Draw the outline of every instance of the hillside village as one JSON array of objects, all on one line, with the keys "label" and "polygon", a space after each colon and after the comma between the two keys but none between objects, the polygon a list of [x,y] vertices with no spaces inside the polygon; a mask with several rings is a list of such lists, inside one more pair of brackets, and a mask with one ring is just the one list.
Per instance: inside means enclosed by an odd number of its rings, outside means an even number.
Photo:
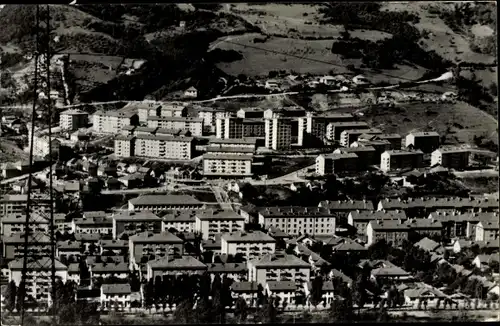
[{"label": "hillside village", "polygon": [[[16,316],[23,309],[40,317],[56,302],[61,323],[96,323],[107,318],[170,316],[177,323],[241,322],[290,322],[298,312],[301,321],[392,320],[406,316],[463,315],[486,314],[499,308],[499,198],[497,186],[488,192],[476,190],[465,181],[472,177],[497,178],[499,161],[495,143],[483,144],[478,136],[472,141],[454,141],[432,124],[399,135],[366,118],[374,112],[397,112],[398,108],[423,103],[445,106],[463,102],[455,91],[424,93],[417,87],[452,86],[458,77],[451,70],[434,78],[385,86],[361,74],[318,75],[276,72],[265,78],[241,76],[213,99],[202,98],[194,84],[167,100],[107,101],[100,103],[72,103],[61,79],[61,91],[41,96],[55,105],[57,125],[48,126],[41,105],[36,119],[8,104],[0,113],[2,143],[18,144],[25,157],[3,160],[0,167],[1,300],[3,316]],[[307,96],[324,93],[336,99],[317,108],[282,98],[289,95]],[[52,57],[53,72],[63,75],[71,56]],[[19,306],[23,268],[28,270],[25,306]],[[56,298],[50,288],[50,273],[53,264],[57,277]],[[130,74],[144,63],[132,60],[122,74]],[[27,200],[34,201],[29,224],[25,224]],[[248,99],[279,99],[278,106]],[[31,259],[24,264],[26,238]],[[31,149],[34,159],[31,165],[27,158]],[[55,263],[49,257],[54,245]]]}]

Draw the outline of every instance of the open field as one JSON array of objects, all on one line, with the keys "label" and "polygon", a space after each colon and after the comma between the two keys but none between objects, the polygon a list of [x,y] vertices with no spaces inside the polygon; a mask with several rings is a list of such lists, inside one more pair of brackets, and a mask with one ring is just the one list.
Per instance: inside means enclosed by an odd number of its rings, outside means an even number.
[{"label": "open field", "polygon": [[224,38],[215,41],[216,47],[225,50],[234,50],[242,53],[244,59],[228,63],[219,63],[218,67],[228,74],[236,75],[241,73],[254,76],[261,75],[267,75],[269,71],[284,70],[290,71],[293,70],[300,73],[327,74],[329,70],[333,70],[337,73],[345,73],[349,71],[346,67],[349,64],[356,64],[360,60],[343,60],[340,55],[331,53],[332,40],[302,40],[296,39],[271,37],[264,43],[253,43],[253,39],[258,37],[262,38],[261,34],[253,33],[249,33],[236,37],[232,37],[228,40],[224,42]]},{"label": "open field", "polygon": [[373,127],[382,129],[383,131],[391,133],[398,133],[404,136],[411,131],[418,131],[434,130],[441,134],[446,136],[446,143],[452,144],[463,143],[473,143],[473,136],[479,136],[483,135],[498,145],[498,140],[497,121],[493,117],[482,111],[463,102],[452,104],[422,103],[402,105],[393,108],[379,109],[371,111],[365,111],[364,119]]},{"label": "open field", "polygon": [[470,42],[466,36],[455,33],[451,28],[446,25],[444,21],[435,14],[431,14],[427,12],[429,6],[442,8],[449,7],[453,7],[453,3],[446,3],[412,2],[385,2],[381,10],[396,11],[406,11],[417,14],[420,18],[420,22],[414,25],[418,30],[430,32],[429,37],[421,40],[424,50],[434,50],[438,54],[444,58],[456,62],[463,61],[467,62],[488,63],[493,63],[495,59],[493,56],[473,52],[470,47]]},{"label": "open field", "polygon": [[498,190],[498,184],[499,180],[498,176],[492,177],[481,176],[477,177],[469,177],[461,178],[460,181],[470,190],[475,193],[492,193]]},{"label": "open field", "polygon": [[291,5],[283,4],[259,4],[236,3],[224,5],[221,11],[228,12],[241,17],[245,20],[261,29],[263,33],[271,35],[280,35],[288,37],[310,37],[335,38],[339,36],[339,33],[343,31],[343,27],[336,25],[320,25],[317,23],[318,19],[318,9],[322,4],[306,4],[302,5],[298,4]]},{"label": "open field", "polygon": [[118,56],[95,55],[77,54],[70,54],[70,60],[74,62],[83,62],[91,64],[101,64],[107,67],[111,70],[115,70],[119,68],[120,64],[123,62],[123,58]]}]

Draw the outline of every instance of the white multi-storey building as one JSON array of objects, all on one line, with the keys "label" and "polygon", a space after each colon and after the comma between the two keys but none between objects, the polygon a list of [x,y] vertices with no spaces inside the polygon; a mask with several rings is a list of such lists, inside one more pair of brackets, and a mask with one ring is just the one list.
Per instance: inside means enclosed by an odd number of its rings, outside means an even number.
[{"label": "white multi-storey building", "polygon": [[200,107],[196,108],[198,112],[198,117],[203,119],[203,123],[204,127],[208,132],[212,132],[216,131],[217,119],[224,119],[230,116],[231,113],[219,108],[205,107]]},{"label": "white multi-storey building", "polygon": [[179,117],[175,116],[167,117],[149,116],[147,121],[148,127],[153,128],[160,128],[176,130],[183,130],[190,131],[192,136],[202,136],[203,132],[203,118],[187,117]]},{"label": "white multi-storey building", "polygon": [[138,108],[139,120],[142,122],[146,122],[149,116],[166,117],[185,117],[187,114],[187,104],[182,102],[174,102],[162,103],[160,106],[156,101],[151,103],[146,103]]},{"label": "white multi-storey building", "polygon": [[88,120],[88,113],[80,110],[74,109],[70,109],[60,113],[60,126],[62,130],[76,130],[80,128],[86,127]]},{"label": "white multi-storey building", "polygon": [[116,157],[131,157],[135,155],[135,147],[134,149],[135,141],[135,137],[133,136],[119,135],[115,138],[114,143],[114,147],[115,151],[114,153]]},{"label": "white multi-storey building", "polygon": [[317,157],[315,166],[316,170],[316,174],[321,175],[319,176],[329,175],[341,172],[351,172],[357,170],[358,160],[358,156],[354,153],[332,153],[330,154],[322,154]]},{"label": "white multi-storey building", "polygon": [[156,135],[148,135],[145,134],[136,136],[134,150],[135,156],[143,157],[171,159],[184,160],[189,160],[192,158],[193,146],[193,138],[191,137],[176,136]]},{"label": "white multi-storey building", "polygon": [[51,153],[57,155],[59,151],[61,143],[58,139],[53,138],[50,143],[48,135],[39,135],[35,134],[33,138],[33,155],[40,157],[45,157]]},{"label": "white multi-storey building", "polygon": [[247,260],[257,258],[265,254],[275,253],[276,247],[276,240],[270,236],[260,231],[240,232],[226,233],[221,236],[221,253],[233,255],[242,254]]},{"label": "white multi-storey building", "polygon": [[206,177],[252,177],[252,172],[251,172],[253,156],[251,155],[237,155],[223,154],[225,155],[209,153],[203,155],[203,172]]},{"label": "white multi-storey building", "polygon": [[381,130],[374,128],[370,128],[372,129],[350,129],[342,131],[340,135],[340,145],[346,147],[348,147],[359,138],[360,135],[364,134],[371,135],[375,135],[382,134]]},{"label": "white multi-storey building", "polygon": [[335,122],[346,122],[353,121],[354,119],[353,115],[348,113],[336,113],[328,112],[318,115],[307,111],[306,116],[298,118],[298,146],[305,146],[323,144],[326,138],[327,124]]},{"label": "white multi-storey building", "polygon": [[139,125],[139,118],[137,114],[133,113],[127,113],[112,111],[102,112],[104,111],[96,111],[93,116],[93,130],[98,133],[111,133],[115,134],[120,133],[124,126],[133,125]]},{"label": "white multi-storey building", "polygon": [[255,281],[264,287],[268,281],[293,281],[298,285],[302,285],[307,282],[310,281],[311,265],[294,255],[290,255],[283,253],[276,253],[272,254],[268,254],[254,260],[248,261],[249,281]]},{"label": "white multi-storey building", "polygon": [[245,218],[232,211],[224,211],[209,210],[197,213],[195,221],[195,231],[201,233],[204,240],[206,240],[210,238],[214,238],[222,233],[242,231],[244,228],[244,224]]},{"label": "white multi-storey building", "polygon": [[436,132],[411,132],[406,136],[405,143],[406,147],[412,146],[413,149],[420,150],[425,153],[431,153],[439,147],[440,139],[440,135]]},{"label": "white multi-storey building", "polygon": [[291,119],[287,118],[279,117],[273,117],[273,118],[265,120],[265,147],[269,149],[278,150],[284,150],[289,149],[292,143],[292,137],[291,130],[292,128]]},{"label": "white multi-storey building", "polygon": [[389,171],[398,169],[413,168],[419,168],[422,166],[423,158],[423,152],[419,150],[415,151],[395,150],[385,151],[385,152],[381,154],[381,158],[380,169],[383,171]]},{"label": "white multi-storey building", "polygon": [[359,130],[362,129],[366,129],[364,130],[370,129],[367,123],[363,121],[349,121],[347,122],[332,122],[327,125],[326,136],[327,139],[331,141],[336,140],[340,140],[340,138],[342,131],[351,129],[355,129]]}]

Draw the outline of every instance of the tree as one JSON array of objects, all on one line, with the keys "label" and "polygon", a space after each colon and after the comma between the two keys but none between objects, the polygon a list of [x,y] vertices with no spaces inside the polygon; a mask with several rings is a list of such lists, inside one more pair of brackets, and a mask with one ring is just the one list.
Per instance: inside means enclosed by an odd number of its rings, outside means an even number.
[{"label": "tree", "polygon": [[322,302],[323,298],[323,278],[319,276],[316,276],[312,282],[311,286],[311,290],[310,303],[315,307]]},{"label": "tree", "polygon": [[348,308],[344,299],[334,299],[330,307],[329,312],[329,316],[331,321],[333,322],[337,322],[345,320],[349,320]]},{"label": "tree", "polygon": [[365,282],[365,280],[362,274],[358,274],[355,281],[352,286],[352,292],[354,304],[355,302],[359,308],[363,308],[363,307],[367,300],[366,295],[367,297]]},{"label": "tree", "polygon": [[199,281],[199,296],[202,298],[206,299],[210,296],[211,288],[211,278],[209,273],[205,271],[201,276],[201,277]]},{"label": "tree", "polygon": [[154,303],[154,284],[152,279],[150,279],[149,282],[146,283],[144,287],[144,297],[145,307],[148,309],[150,309]]},{"label": "tree", "polygon": [[240,323],[244,322],[247,318],[248,314],[248,306],[245,300],[241,297],[239,298],[238,298],[236,302],[234,314],[237,318]]},{"label": "tree", "polygon": [[16,300],[17,288],[14,281],[10,281],[7,287],[7,290],[5,294],[5,308],[10,311],[12,312],[16,306]]},{"label": "tree", "polygon": [[269,298],[268,302],[266,302],[260,310],[260,316],[263,323],[268,323],[272,324],[276,323],[278,311],[277,310],[273,298]]},{"label": "tree", "polygon": [[18,288],[17,292],[16,305],[16,310],[20,312],[24,304],[26,290],[25,289],[25,283],[23,282],[21,282]]},{"label": "tree", "polygon": [[173,315],[175,321],[178,322],[185,324],[191,323],[193,318],[192,317],[192,313],[193,305],[191,301],[192,300],[183,300],[177,307]]}]

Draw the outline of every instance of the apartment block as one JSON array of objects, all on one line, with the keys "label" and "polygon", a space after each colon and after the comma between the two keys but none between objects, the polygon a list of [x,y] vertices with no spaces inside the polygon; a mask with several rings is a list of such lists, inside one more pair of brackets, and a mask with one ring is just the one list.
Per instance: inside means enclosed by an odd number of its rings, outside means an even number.
[{"label": "apartment block", "polygon": [[302,117],[306,115],[306,111],[304,108],[296,106],[291,106],[289,107],[271,108],[264,111],[264,119],[271,119],[280,117],[287,118],[297,118]]},{"label": "apartment block", "polygon": [[161,277],[164,275],[171,275],[175,276],[180,274],[189,275],[198,274],[202,274],[207,271],[207,265],[206,265],[195,258],[191,256],[184,256],[177,258],[171,258],[173,257],[159,259],[150,261],[146,264],[146,272],[145,278],[148,280],[155,279],[157,275]]},{"label": "apartment block", "polygon": [[291,119],[287,118],[279,117],[268,119],[265,120],[265,147],[269,149],[278,150],[285,150],[290,149],[292,142],[292,128]]},{"label": "apartment block", "polygon": [[186,103],[178,102],[170,102],[168,103],[162,103],[162,105],[158,105],[157,103],[149,103],[143,107],[138,109],[139,119],[142,122],[147,122],[149,116],[164,117],[187,117],[187,107]]},{"label": "apartment block", "polygon": [[326,137],[327,126],[329,123],[354,121],[354,115],[347,113],[341,113],[327,112],[320,114],[315,114],[311,112],[307,112],[305,116],[298,118],[298,139],[297,144],[300,146],[304,146],[308,147],[313,146],[320,146],[324,144]]},{"label": "apartment block", "polygon": [[[9,214],[26,214],[27,194],[11,194],[0,197],[0,216],[6,216]],[[51,203],[51,201],[48,195],[42,194],[32,194],[31,199],[36,202],[37,205],[33,207],[33,212],[43,212],[49,209],[51,204],[55,207],[55,203]]]},{"label": "apartment block", "polygon": [[174,116],[170,117],[165,117],[149,116],[147,122],[148,127],[153,128],[160,128],[177,130],[181,129],[182,130],[190,131],[192,136],[203,136],[203,119],[195,117],[178,117]]},{"label": "apartment block", "polygon": [[237,178],[252,177],[252,166],[253,156],[249,155],[240,155],[218,154],[207,153],[203,155],[203,173],[205,177],[226,177]]},{"label": "apartment block", "polygon": [[78,218],[73,220],[72,223],[73,233],[78,234],[84,233],[89,234],[112,235],[112,230],[113,224],[112,219],[106,216],[102,217],[103,216],[95,216],[97,217],[83,218]]},{"label": "apartment block", "polygon": [[443,227],[442,223],[438,220],[421,218],[413,218],[415,219],[410,219],[404,222],[405,224],[409,225],[411,231],[417,233],[422,234],[428,236],[441,236],[443,232]]},{"label": "apartment block", "polygon": [[259,119],[263,120],[266,109],[259,107],[244,107],[246,108],[242,108],[237,111],[236,116],[240,118],[250,118]]},{"label": "apartment block", "polygon": [[164,232],[156,234],[149,232],[146,232],[129,237],[129,261],[136,265],[144,263],[143,262],[164,257],[179,257],[183,255],[184,249],[183,240],[169,232]]},{"label": "apartment block", "polygon": [[88,113],[80,110],[74,109],[69,109],[71,110],[66,110],[60,113],[60,121],[59,125],[62,130],[67,130],[71,131],[86,127],[88,123]]},{"label": "apartment block", "polygon": [[93,130],[97,133],[109,133],[116,134],[120,133],[124,126],[132,125],[139,126],[139,116],[135,113],[127,113],[112,111],[98,111],[93,114],[92,118],[93,126]]},{"label": "apartment block", "polygon": [[[1,235],[8,237],[16,233],[24,233],[25,227],[26,215],[19,213],[15,213],[13,214],[8,214],[2,217],[0,221],[1,228],[0,226]],[[30,227],[29,232],[48,232],[49,228],[49,217],[45,217],[41,215],[36,213],[32,213],[30,217]]]},{"label": "apartment block", "polygon": [[318,206],[319,207],[327,210],[327,211],[331,216],[336,218],[336,225],[343,225],[347,224],[348,214],[352,211],[358,210],[361,211],[373,211],[374,207],[372,202],[368,200],[333,200],[331,201],[327,200],[325,201],[321,201]]},{"label": "apartment block", "polygon": [[387,151],[381,154],[380,169],[385,172],[399,169],[414,168],[418,168],[422,167],[423,161],[423,152],[420,150],[406,151],[408,150],[390,150],[392,151]]},{"label": "apartment block", "polygon": [[[20,233],[15,233],[8,237],[6,236],[2,237],[3,253],[3,258],[6,260],[10,260],[19,258],[23,257],[24,253],[25,245],[25,238],[24,234]],[[45,233],[37,232],[28,235],[28,239],[29,245],[28,249],[30,257],[37,257],[41,258],[50,256],[50,239]]]},{"label": "apartment block", "polygon": [[322,176],[327,175],[331,175],[337,173],[348,172],[352,172],[357,170],[358,162],[358,156],[353,153],[333,153],[329,154],[322,154],[317,157],[315,166],[316,170],[316,174]]},{"label": "apartment block", "polygon": [[136,234],[145,232],[160,233],[162,229],[162,219],[155,214],[151,212],[147,211],[137,212],[131,211],[127,211],[129,212],[124,212],[111,216],[112,226],[112,231],[113,239],[117,239],[124,234],[131,236]]},{"label": "apartment block", "polygon": [[217,119],[224,119],[230,117],[231,113],[224,110],[220,108],[204,107],[197,107],[195,108],[198,113],[199,118],[203,119],[203,124],[206,131],[211,132],[216,132]]},{"label": "apartment block", "polygon": [[192,154],[194,150],[194,143],[192,137],[158,135],[157,135],[137,135],[135,141],[135,147],[134,145],[135,156],[142,157],[157,158],[181,160],[189,160],[192,158]]},{"label": "apartment block", "polygon": [[401,145],[402,139],[401,135],[397,134],[382,134],[380,135],[376,135],[377,139],[388,141],[390,142],[391,146],[390,150],[397,150],[401,149]]},{"label": "apartment block", "polygon": [[119,136],[115,137],[114,144],[114,150],[115,148],[114,155],[117,157],[123,157],[125,158],[134,156],[135,152],[135,137],[133,136],[117,135]]},{"label": "apartment block", "polygon": [[498,199],[490,199],[482,197],[476,198],[446,197],[442,198],[430,197],[425,197],[423,198],[410,198],[406,200],[385,198],[378,203],[377,210],[405,210],[408,216],[410,211],[417,211],[418,214],[427,216],[430,212],[442,209],[451,209],[463,212],[498,212],[499,203]]},{"label": "apartment block", "polygon": [[353,142],[357,141],[360,136],[364,134],[371,135],[375,135],[382,134],[382,131],[378,129],[374,128],[369,128],[371,129],[350,129],[342,131],[340,135],[340,145],[345,147],[349,147]]},{"label": "apartment block", "polygon": [[265,124],[263,118],[243,118],[228,116],[230,117],[216,118],[216,137],[220,139],[235,139],[249,137],[265,137]]},{"label": "apartment block", "polygon": [[357,210],[349,213],[348,218],[348,224],[356,228],[358,234],[366,234],[367,230],[366,229],[369,222],[379,220],[394,220],[405,221],[407,218],[405,213],[403,210],[385,211],[375,211],[361,210]]},{"label": "apartment block", "polygon": [[242,231],[244,227],[245,218],[232,211],[211,210],[207,210],[202,212],[201,211],[197,213],[195,221],[195,232],[201,233],[202,239],[206,240],[210,238],[214,238],[223,233]]},{"label": "apartment block", "polygon": [[275,252],[276,248],[276,240],[270,236],[260,231],[250,231],[246,232],[242,231],[230,233],[224,233],[221,237],[221,254],[228,254],[233,255],[240,254],[248,260],[250,259],[254,259],[266,254],[271,254]]},{"label": "apartment block", "polygon": [[425,153],[431,153],[439,147],[440,141],[440,135],[436,132],[412,132],[407,135],[405,145],[407,147],[411,146],[415,149],[420,150]]},{"label": "apartment block", "polygon": [[287,206],[289,207],[267,207],[259,209],[258,219],[258,223],[266,229],[271,227],[275,227],[292,236],[301,234],[318,235],[331,235],[335,234],[336,222],[335,217],[326,209],[318,207]]},{"label": "apartment block", "polygon": [[132,293],[131,289],[130,284],[102,284],[100,291],[100,304],[102,308],[106,310],[119,309],[127,309],[131,307],[132,297]]},{"label": "apartment block", "polygon": [[380,240],[384,239],[387,243],[391,243],[396,246],[401,245],[403,241],[408,239],[408,235],[411,230],[409,225],[399,220],[377,220],[375,221],[370,221],[367,226],[366,230],[367,234],[367,245],[370,245]]},{"label": "apartment block", "polygon": [[290,255],[285,253],[278,252],[273,254],[268,254],[254,260],[250,260],[248,263],[249,276],[248,280],[251,282],[256,282],[263,287],[270,281],[294,281],[297,285],[301,285],[309,281],[311,276],[311,266],[306,262],[294,255]]},{"label": "apartment block", "polygon": [[162,217],[162,232],[173,230],[177,232],[186,232],[191,233],[195,232],[195,227],[196,211],[175,211],[167,214]]},{"label": "apartment block", "polygon": [[[51,284],[52,266],[55,266],[55,273],[56,279],[60,279],[64,283],[66,283],[68,276],[68,268],[56,259],[53,264],[48,257],[44,257],[37,260],[27,262],[27,270],[25,282],[26,286],[26,295],[31,297],[38,303],[48,303],[50,300]],[[9,275],[9,282],[13,281],[18,288],[22,280],[23,268],[23,259],[18,259],[8,263]]]},{"label": "apartment block", "polygon": [[333,153],[344,154],[356,154],[358,158],[357,163],[357,170],[365,170],[371,165],[377,163],[376,155],[376,151],[374,147],[368,146],[362,146],[360,147],[350,147],[340,148],[336,149]]},{"label": "apartment block", "polygon": [[216,148],[214,147],[225,148],[244,148],[251,149],[255,152],[256,146],[256,140],[254,139],[249,138],[235,139],[225,139],[217,138],[215,139],[211,139],[210,142],[209,147]]},{"label": "apartment block", "polygon": [[[58,139],[54,139],[54,137],[51,141],[47,135],[39,135],[35,134],[33,138],[33,155],[39,157],[44,158],[51,153],[57,156],[59,152],[61,143]],[[31,138],[30,141],[31,143]]]},{"label": "apartment block", "polygon": [[226,277],[236,282],[242,282],[247,281],[248,277],[248,271],[246,263],[212,263],[207,265],[207,272],[210,276],[213,282],[215,275],[219,275],[222,279]]},{"label": "apartment block", "polygon": [[456,169],[458,170],[467,168],[469,164],[470,151],[464,148],[454,147],[442,147],[432,152],[431,157],[431,166],[437,165],[441,165],[442,167]]},{"label": "apartment block", "polygon": [[206,205],[190,195],[144,195],[139,197],[129,200],[129,211],[150,211],[154,213],[166,210],[183,210],[204,209]]},{"label": "apartment block", "polygon": [[332,141],[336,140],[340,142],[340,138],[341,134],[344,130],[355,129],[360,130],[358,129],[363,129],[367,130],[370,129],[370,128],[366,122],[362,121],[352,121],[348,122],[332,122],[327,125],[326,136],[327,140]]},{"label": "apartment block", "polygon": [[388,140],[370,140],[358,139],[357,141],[353,142],[350,146],[351,148],[368,147],[373,147],[375,151],[373,161],[374,164],[378,165],[380,164],[381,154],[386,151],[391,150],[392,145],[391,144]]}]

